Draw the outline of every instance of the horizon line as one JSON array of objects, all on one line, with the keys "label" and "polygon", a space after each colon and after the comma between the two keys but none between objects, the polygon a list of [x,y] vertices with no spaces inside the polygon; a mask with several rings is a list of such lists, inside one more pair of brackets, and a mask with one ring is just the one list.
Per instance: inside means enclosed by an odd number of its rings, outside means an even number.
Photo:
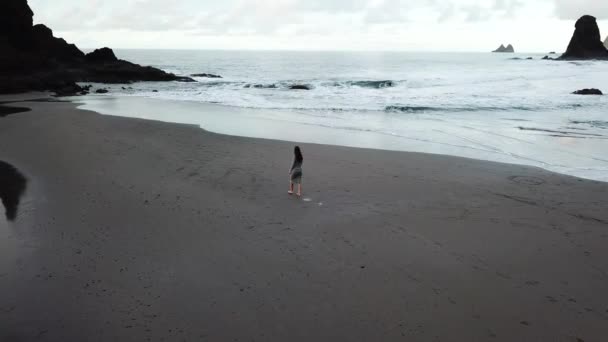
[{"label": "horizon line", "polygon": [[542,51],[518,51],[511,53],[496,53],[490,50],[487,51],[475,50],[451,51],[447,50],[383,50],[351,49],[291,49],[285,48],[272,49],[256,48],[254,49],[246,48],[166,48],[161,47],[157,48],[150,48],[146,47],[140,48],[110,47],[106,46],[100,47],[84,47],[79,49],[93,51],[102,48],[107,47],[113,50],[138,50],[161,51],[215,51],[232,52],[236,51],[259,52],[347,52],[370,53],[464,53],[486,53],[498,55],[507,55],[505,56],[520,54],[550,54],[551,52],[555,52],[555,54],[563,54],[563,51],[555,50],[546,52]]}]

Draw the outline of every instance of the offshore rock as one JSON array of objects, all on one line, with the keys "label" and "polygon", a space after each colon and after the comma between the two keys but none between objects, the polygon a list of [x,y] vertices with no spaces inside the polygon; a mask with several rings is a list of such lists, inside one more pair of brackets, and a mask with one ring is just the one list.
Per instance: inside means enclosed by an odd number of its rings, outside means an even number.
[{"label": "offshore rock", "polygon": [[497,49],[492,52],[497,53],[513,53],[515,52],[514,48],[510,43],[506,48],[505,46],[501,44],[501,46]]},{"label": "offshore rock", "polygon": [[575,25],[575,31],[565,53],[559,58],[563,60],[599,59],[608,59],[608,50],[602,42],[598,25],[595,17],[587,15],[585,15],[578,20]]}]

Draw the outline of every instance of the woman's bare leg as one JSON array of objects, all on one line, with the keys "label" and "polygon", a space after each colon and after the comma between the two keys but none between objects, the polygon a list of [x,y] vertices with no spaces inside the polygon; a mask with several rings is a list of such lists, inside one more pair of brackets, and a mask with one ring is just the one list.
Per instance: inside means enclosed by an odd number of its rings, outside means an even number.
[{"label": "woman's bare leg", "polygon": [[300,196],[301,196],[302,192],[302,184],[300,184],[302,183],[298,184],[298,191],[297,195]]},{"label": "woman's bare leg", "polygon": [[289,194],[293,194],[294,186],[293,182],[290,182],[290,190],[288,192]]}]

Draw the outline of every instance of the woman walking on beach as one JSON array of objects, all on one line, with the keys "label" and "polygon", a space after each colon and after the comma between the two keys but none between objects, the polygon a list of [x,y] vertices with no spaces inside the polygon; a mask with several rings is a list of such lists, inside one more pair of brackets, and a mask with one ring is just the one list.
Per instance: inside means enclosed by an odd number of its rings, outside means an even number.
[{"label": "woman walking on beach", "polygon": [[300,147],[296,146],[294,150],[294,159],[290,171],[290,190],[287,192],[291,195],[294,191],[294,184],[298,184],[298,189],[297,196],[301,196],[302,190],[302,180],[303,172],[302,170],[303,158]]}]

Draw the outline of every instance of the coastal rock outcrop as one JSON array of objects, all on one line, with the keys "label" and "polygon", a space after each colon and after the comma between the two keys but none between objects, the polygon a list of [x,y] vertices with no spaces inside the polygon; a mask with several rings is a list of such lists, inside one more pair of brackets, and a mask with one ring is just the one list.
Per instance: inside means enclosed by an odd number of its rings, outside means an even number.
[{"label": "coastal rock outcrop", "polygon": [[590,89],[586,89],[578,90],[572,93],[572,94],[579,95],[603,95],[602,91],[598,89],[592,88]]},{"label": "coastal rock outcrop", "polygon": [[274,89],[278,88],[276,84],[247,84],[243,87],[246,88],[265,89]]},{"label": "coastal rock outcrop", "polygon": [[515,52],[514,48],[510,43],[506,48],[505,46],[501,44],[499,48],[493,51],[495,53],[513,53]]},{"label": "coastal rock outcrop", "polygon": [[106,63],[117,62],[118,60],[114,53],[110,48],[105,47],[103,48],[94,50],[93,52],[89,53],[85,56],[87,61],[91,63]]},{"label": "coastal rock outcrop", "polygon": [[560,58],[561,60],[594,59],[608,59],[608,50],[602,42],[598,25],[595,17],[589,15],[585,15],[578,20],[575,25],[575,31],[566,51]]},{"label": "coastal rock outcrop", "polygon": [[608,47],[608,36],[607,35],[605,42],[604,40],[604,45],[607,49]]},{"label": "coastal rock outcrop", "polygon": [[310,85],[296,84],[289,86],[290,91],[291,90],[310,90],[313,88]]},{"label": "coastal rock outcrop", "polygon": [[31,33],[32,35],[31,48],[35,48],[37,53],[41,56],[43,61],[52,61],[64,63],[77,63],[86,55],[73,44],[69,44],[63,39],[54,37],[51,29],[41,24],[39,24],[32,27]]},{"label": "coastal rock outcrop", "polygon": [[0,1],[0,93],[11,93],[48,90],[60,93],[82,93],[75,82],[126,83],[141,81],[182,81],[195,82],[191,78],[178,76],[150,67],[145,67],[118,59],[110,48],[100,49],[86,55],[74,44],[70,44],[63,39],[55,37],[51,29],[41,24],[33,25],[33,13],[26,0]]},{"label": "coastal rock outcrop", "polygon": [[0,2],[0,37],[3,37],[6,41],[5,43],[19,48],[27,45],[28,42],[31,38],[29,31],[33,25],[33,12],[27,4],[27,0],[12,0]]},{"label": "coastal rock outcrop", "polygon": [[195,74],[189,75],[193,77],[210,78],[222,78],[222,76],[213,74],[205,73],[198,73],[200,74]]},{"label": "coastal rock outcrop", "polygon": [[53,88],[53,92],[58,96],[70,96],[85,95],[89,93],[90,86],[81,87],[77,84],[73,82],[67,82],[63,85],[57,85]]}]

